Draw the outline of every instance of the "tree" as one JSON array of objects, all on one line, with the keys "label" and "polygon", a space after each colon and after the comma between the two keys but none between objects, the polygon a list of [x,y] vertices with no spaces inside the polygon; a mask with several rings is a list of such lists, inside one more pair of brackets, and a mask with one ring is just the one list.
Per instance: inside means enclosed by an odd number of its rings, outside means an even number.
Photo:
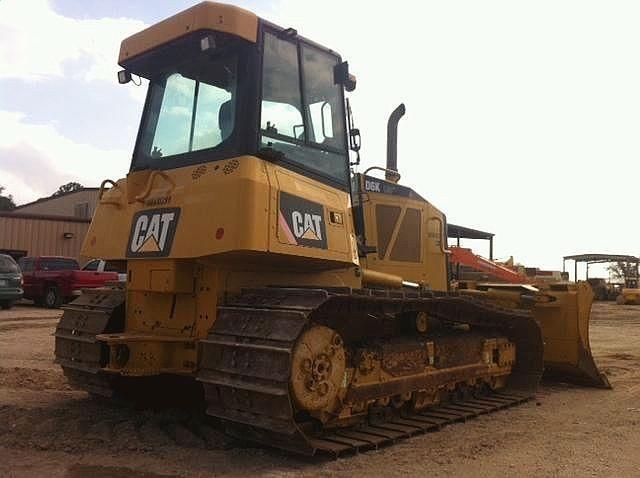
[{"label": "tree", "polygon": [[83,185],[77,182],[70,182],[60,186],[57,191],[52,194],[52,196],[59,196],[59,195],[75,191],[81,189],[83,189]]},{"label": "tree", "polygon": [[625,282],[626,283],[632,280],[637,280],[637,264],[634,262],[627,262],[619,261],[609,265],[607,268],[611,278],[615,281]]},{"label": "tree", "polygon": [[0,211],[9,211],[15,208],[17,206],[16,205],[11,194],[6,196],[3,193],[6,187],[0,186]]}]

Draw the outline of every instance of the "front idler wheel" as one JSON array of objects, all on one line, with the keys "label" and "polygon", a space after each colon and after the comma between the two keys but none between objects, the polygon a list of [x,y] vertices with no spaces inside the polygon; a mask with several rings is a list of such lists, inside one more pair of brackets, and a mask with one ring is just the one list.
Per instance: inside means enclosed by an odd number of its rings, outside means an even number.
[{"label": "front idler wheel", "polygon": [[300,411],[306,411],[323,421],[327,415],[335,411],[338,404],[338,395],[344,378],[346,363],[346,357],[342,339],[338,333],[326,326],[313,326],[303,333],[299,339],[293,351],[292,362],[292,372],[290,386],[294,403]]}]

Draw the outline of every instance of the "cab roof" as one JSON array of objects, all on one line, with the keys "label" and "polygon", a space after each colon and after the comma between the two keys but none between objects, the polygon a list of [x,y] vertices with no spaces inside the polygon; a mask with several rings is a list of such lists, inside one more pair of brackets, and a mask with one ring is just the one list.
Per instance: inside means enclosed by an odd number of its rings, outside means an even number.
[{"label": "cab roof", "polygon": [[255,43],[257,39],[258,25],[258,17],[253,13],[235,6],[215,2],[205,1],[151,26],[146,29],[131,36],[122,41],[118,61],[121,65],[128,60],[166,43],[196,31],[209,30],[219,31],[235,35],[248,41]]}]

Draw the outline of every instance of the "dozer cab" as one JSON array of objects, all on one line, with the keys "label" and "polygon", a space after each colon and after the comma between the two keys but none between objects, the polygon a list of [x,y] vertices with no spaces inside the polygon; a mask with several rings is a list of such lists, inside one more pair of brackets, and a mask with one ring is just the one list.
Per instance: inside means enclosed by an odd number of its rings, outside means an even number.
[{"label": "dozer cab", "polygon": [[343,92],[356,86],[347,64],[335,52],[233,6],[204,2],[122,41],[119,80],[125,84],[134,74],[150,81],[129,174],[123,180],[102,182],[98,206],[83,246],[83,255],[127,262],[127,283],[87,291],[65,309],[56,331],[56,359],[73,386],[104,396],[152,390],[162,395],[182,395],[188,388],[165,385],[171,378],[202,392],[208,414],[221,420],[229,434],[303,454],[340,453],[369,448],[524,401],[534,393],[543,370],[543,342],[540,328],[529,309],[448,291],[445,216],[414,191],[398,184],[392,167],[385,168],[390,181],[350,172],[349,146],[358,150],[358,135],[348,115]]}]

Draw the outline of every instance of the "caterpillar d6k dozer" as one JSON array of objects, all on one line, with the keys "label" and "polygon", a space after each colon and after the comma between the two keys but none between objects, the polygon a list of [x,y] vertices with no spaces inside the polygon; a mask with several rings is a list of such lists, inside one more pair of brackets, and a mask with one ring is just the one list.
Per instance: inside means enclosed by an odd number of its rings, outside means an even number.
[{"label": "caterpillar d6k dozer", "polygon": [[[99,202],[83,247],[83,255],[127,262],[127,283],[86,292],[66,308],[55,333],[57,359],[73,386],[104,396],[154,390],[161,395],[182,395],[187,389],[161,385],[173,377],[202,392],[208,414],[221,420],[229,434],[302,454],[339,453],[370,448],[527,400],[535,390],[543,370],[542,333],[530,310],[448,291],[445,216],[412,190],[396,184],[397,174],[386,167],[390,181],[350,173],[349,148],[359,150],[359,135],[352,125],[343,91],[356,87],[346,63],[333,51],[300,37],[293,28],[283,29],[234,6],[204,2],[126,39],[121,45],[119,82],[127,83],[133,74],[149,79],[148,93],[128,177],[102,183]],[[396,151],[394,128],[401,111],[391,118],[390,150]]]}]

